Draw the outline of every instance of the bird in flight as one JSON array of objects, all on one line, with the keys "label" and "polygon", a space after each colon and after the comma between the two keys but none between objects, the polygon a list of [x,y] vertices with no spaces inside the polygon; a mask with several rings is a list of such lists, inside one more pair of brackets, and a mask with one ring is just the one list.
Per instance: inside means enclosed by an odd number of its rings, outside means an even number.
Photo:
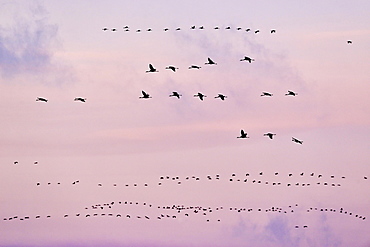
[{"label": "bird in flight", "polygon": [[349,40],[348,39],[347,44],[352,44],[352,42],[353,41]]},{"label": "bird in flight", "polygon": [[150,72],[160,72],[158,70],[154,68],[152,64],[149,64],[149,70],[145,72],[147,73]]},{"label": "bird in flight", "polygon": [[207,65],[217,65],[217,63],[215,63],[212,59],[208,57],[208,62],[204,63]]},{"label": "bird in flight", "polygon": [[105,27],[101,30],[106,31],[109,29]]},{"label": "bird in flight", "polygon": [[245,57],[239,60],[242,61],[248,61],[250,63],[255,60],[249,57],[245,56],[243,56]]},{"label": "bird in flight", "polygon": [[238,137],[236,138],[250,138],[248,137],[246,132],[244,132],[243,128],[241,131],[241,135]]},{"label": "bird in flight", "polygon": [[202,26],[200,26],[199,29],[204,29],[204,27]]},{"label": "bird in flight", "polygon": [[199,97],[199,99],[203,101],[204,97],[208,97],[207,96],[199,92],[195,95],[193,96],[195,97]]},{"label": "bird in flight", "polygon": [[192,65],[188,68],[191,69],[200,69],[201,67],[196,65]]},{"label": "bird in flight", "polygon": [[216,30],[220,28],[217,26],[213,29],[217,29]]},{"label": "bird in flight", "polygon": [[164,31],[168,31],[169,29],[168,28],[164,28]]},{"label": "bird in flight", "polygon": [[178,93],[178,92],[174,91],[173,93],[172,91],[172,94],[168,96],[171,97],[178,97],[176,98],[180,99],[180,96],[183,96]]},{"label": "bird in flight", "polygon": [[273,29],[269,32],[272,34],[272,33],[276,33],[276,31],[277,30]]},{"label": "bird in flight", "polygon": [[112,28],[111,31],[114,32],[118,30],[116,28]]},{"label": "bird in flight", "polygon": [[175,30],[178,31],[182,29],[179,27]]},{"label": "bird in flight", "polygon": [[76,101],[86,102],[87,99],[85,98],[78,97],[73,100]]},{"label": "bird in flight", "polygon": [[260,30],[255,30],[254,34],[255,33],[256,34],[260,32]]},{"label": "bird in flight", "polygon": [[248,32],[252,29],[249,28],[245,30],[247,31],[245,32]]},{"label": "bird in flight", "polygon": [[288,90],[288,93],[284,94],[287,96],[292,95],[290,96],[295,96],[298,94],[292,91]]},{"label": "bird in flight", "polygon": [[270,96],[270,97],[274,95],[272,94],[267,92],[263,92],[260,96]]},{"label": "bird in flight", "polygon": [[164,69],[169,69],[173,71],[174,72],[176,72],[177,68],[178,70],[179,68],[173,66],[169,66]]},{"label": "bird in flight", "polygon": [[195,29],[197,27],[195,26],[191,26],[191,29]]},{"label": "bird in flight", "polygon": [[144,91],[142,91],[142,96],[138,97],[141,98],[145,99],[152,98],[149,94]]},{"label": "bird in flight", "polygon": [[222,100],[226,100],[224,99],[228,97],[222,94],[218,94],[215,98],[220,98]]},{"label": "bird in flight", "polygon": [[231,28],[232,27],[228,26],[224,29],[230,30]]},{"label": "bird in flight", "polygon": [[40,97],[37,97],[36,101],[40,101],[47,102],[48,100],[44,98]]},{"label": "bird in flight", "polygon": [[299,144],[303,144],[303,141],[297,139],[293,137],[292,136],[292,141],[298,143]]},{"label": "bird in flight", "polygon": [[263,135],[266,136],[267,136],[271,139],[273,139],[273,136],[277,134],[271,133],[267,133]]}]

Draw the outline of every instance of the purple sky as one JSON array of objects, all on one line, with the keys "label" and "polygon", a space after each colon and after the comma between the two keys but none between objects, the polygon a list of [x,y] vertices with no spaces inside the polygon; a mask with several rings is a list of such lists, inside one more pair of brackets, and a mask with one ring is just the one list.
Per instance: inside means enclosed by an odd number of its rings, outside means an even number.
[{"label": "purple sky", "polygon": [[[0,1],[0,113],[0,246],[239,246],[283,247],[326,246],[370,246],[370,165],[369,146],[370,122],[369,93],[370,35],[369,1],[312,1],[305,3],[294,1],[177,1],[28,1]],[[158,69],[159,73],[145,73],[150,62]],[[162,209],[174,205],[196,208],[182,210]],[[142,89],[151,94],[151,99],[139,99]],[[199,91],[208,96],[202,101],[192,96]],[[169,96],[173,90],[183,95],[180,100]],[[170,64],[180,68],[175,73],[164,68]],[[277,133],[272,141],[262,134],[268,132]],[[255,58],[252,63],[239,61],[245,56]],[[227,95],[225,101],[213,98],[219,93]],[[250,138],[238,139],[242,128]],[[191,64],[202,66],[201,70],[188,70]],[[292,136],[304,141],[302,145],[292,142]],[[205,65],[210,56],[218,65]],[[296,91],[298,96],[285,96],[288,90]],[[73,101],[75,97],[87,98],[85,103]],[[35,101],[37,97],[48,98],[48,103]],[[261,97],[261,92],[271,92],[273,97]],[[123,29],[127,24],[130,28],[127,33]],[[103,208],[93,209],[99,203]]]}]

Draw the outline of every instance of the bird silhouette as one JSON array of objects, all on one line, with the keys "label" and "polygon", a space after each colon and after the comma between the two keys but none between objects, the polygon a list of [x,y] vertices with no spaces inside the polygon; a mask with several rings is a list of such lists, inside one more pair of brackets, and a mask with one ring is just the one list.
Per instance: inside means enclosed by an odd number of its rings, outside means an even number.
[{"label": "bird silhouette", "polygon": [[273,29],[269,32],[272,34],[272,33],[276,33],[276,31],[277,30]]},{"label": "bird silhouette", "polygon": [[141,32],[141,30],[139,29],[137,29],[136,32]]},{"label": "bird silhouette", "polygon": [[288,93],[285,94],[285,96],[291,96],[289,95],[294,96],[298,95],[298,94],[292,91],[288,90]]},{"label": "bird silhouette", "polygon": [[253,61],[255,61],[255,60],[249,57],[245,56],[243,56],[245,57],[239,60],[242,61],[246,61],[250,63]]},{"label": "bird silhouette", "polygon": [[232,28],[229,26],[228,26],[224,29],[229,30]]},{"label": "bird silhouette", "polygon": [[220,28],[217,26],[213,28],[216,30],[218,30]]},{"label": "bird silhouette", "polygon": [[44,98],[40,97],[37,97],[36,101],[38,101],[47,102],[48,100]]},{"label": "bird silhouette", "polygon": [[176,72],[177,69],[180,69],[174,66],[169,66],[164,69],[169,69],[173,71],[174,72]]},{"label": "bird silhouette", "polygon": [[263,93],[259,96],[271,96],[269,97],[273,96],[273,94],[266,92],[261,92]]},{"label": "bird silhouette", "polygon": [[18,161],[14,161],[14,165],[17,165],[19,162]]},{"label": "bird silhouette", "polygon": [[114,32],[118,30],[116,28],[112,28],[111,31]]},{"label": "bird silhouette", "polygon": [[138,97],[141,98],[145,99],[152,98],[149,94],[144,91],[142,91],[142,96]]},{"label": "bird silhouette", "polygon": [[215,98],[220,98],[222,100],[226,100],[224,99],[228,97],[222,94],[218,94]]},{"label": "bird silhouette", "polygon": [[193,96],[195,97],[199,97],[199,99],[203,101],[204,97],[208,97],[207,96],[199,92],[195,95]]},{"label": "bird silhouette", "polygon": [[156,70],[152,64],[149,64],[149,70],[146,71],[146,73],[153,72],[159,72],[157,69]]},{"label": "bird silhouette", "polygon": [[245,30],[247,31],[245,32],[248,32],[252,30],[249,28]]},{"label": "bird silhouette", "polygon": [[151,32],[153,30],[150,28],[146,30],[148,31],[146,32]]},{"label": "bird silhouette", "polygon": [[347,44],[352,44],[352,42],[353,41],[349,40],[348,39]]},{"label": "bird silhouette", "polygon": [[207,65],[217,65],[217,63],[215,63],[212,59],[208,57],[208,62],[204,63]]},{"label": "bird silhouette", "polygon": [[86,102],[87,99],[85,98],[78,97],[73,100],[76,101]]},{"label": "bird silhouette", "polygon": [[263,135],[266,136],[267,136],[271,139],[273,139],[273,136],[277,134],[271,133],[267,133]]},{"label": "bird silhouette", "polygon": [[241,135],[238,137],[236,138],[250,138],[248,137],[246,132],[244,132],[243,128],[241,131]]},{"label": "bird silhouette", "polygon": [[292,136],[292,141],[298,143],[299,144],[303,144],[303,141],[297,139],[293,137]]},{"label": "bird silhouette", "polygon": [[192,65],[188,68],[191,69],[200,69],[201,67],[196,65]]},{"label": "bird silhouette", "polygon": [[175,31],[180,31],[182,29],[179,27],[175,29],[177,30]]},{"label": "bird silhouette", "polygon": [[200,26],[199,29],[204,29],[204,27],[202,26]]},{"label": "bird silhouette", "polygon": [[109,29],[105,27],[101,30],[106,31]]},{"label": "bird silhouette", "polygon": [[255,33],[256,34],[260,32],[260,30],[255,30],[254,34]]},{"label": "bird silhouette", "polygon": [[195,26],[191,26],[191,29],[195,29],[197,27]]},{"label": "bird silhouette", "polygon": [[242,29],[243,28],[239,27],[235,29],[238,30],[238,31]]},{"label": "bird silhouette", "polygon": [[178,97],[176,98],[180,99],[180,96],[183,96],[178,93],[178,92],[174,91],[173,93],[172,91],[172,94],[168,96],[171,97]]},{"label": "bird silhouette", "polygon": [[169,30],[168,28],[164,28],[164,30],[165,32]]}]

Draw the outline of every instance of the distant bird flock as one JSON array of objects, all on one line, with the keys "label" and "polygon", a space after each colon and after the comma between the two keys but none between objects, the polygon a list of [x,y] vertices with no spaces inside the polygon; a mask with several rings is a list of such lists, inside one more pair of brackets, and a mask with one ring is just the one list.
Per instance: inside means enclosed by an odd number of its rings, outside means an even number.
[{"label": "distant bird flock", "polygon": [[[246,32],[250,32],[256,34],[260,33],[260,30],[258,29],[252,31],[251,28],[234,27],[228,26],[223,27],[215,26],[210,28],[206,28],[203,26],[196,26],[194,25],[187,28],[183,28],[179,27],[171,29],[169,28],[168,27],[156,30],[157,31],[167,32],[170,31],[194,30],[204,30],[208,29],[219,30],[223,29],[224,30],[233,30]],[[150,32],[155,31],[151,28],[147,28],[145,29],[139,28],[133,29],[126,25],[125,27],[119,28],[113,27],[111,28],[105,27],[101,29],[105,32],[107,31],[116,32],[120,30],[124,32],[133,32],[137,33],[146,32]],[[268,31],[271,35],[272,34],[276,33],[276,29],[271,29]]]},{"label": "distant bird flock", "polygon": [[[333,213],[350,216],[364,221],[367,217],[342,208],[333,208],[315,207],[311,206],[302,208],[297,203],[286,207],[274,206],[266,208],[236,207],[228,205],[213,207],[201,205],[154,205],[153,203],[124,200],[122,201],[113,201],[85,206],[83,212],[68,213],[56,215],[43,215],[39,214],[33,215],[14,215],[3,218],[3,221],[28,220],[46,218],[68,218],[73,217],[82,218],[99,217],[135,219],[158,220],[191,218],[194,217],[202,217],[205,222],[221,222],[225,214],[219,215],[218,212],[243,213],[272,213],[291,214],[300,210],[307,213],[312,213],[316,212],[325,213]],[[342,184],[334,181],[338,180],[345,181],[346,177],[333,175],[327,176],[320,174],[302,172],[298,174],[289,173],[287,174],[282,174],[278,172],[273,172],[273,181],[262,180],[264,175],[269,175],[261,171],[255,174],[249,173],[240,174],[232,173],[225,178],[219,174],[213,175],[207,175],[203,177],[193,175],[184,177],[167,175],[159,177],[159,181],[155,186],[169,186],[173,185],[180,186],[185,182],[192,183],[232,183],[261,186],[269,185],[278,187],[284,185],[288,187],[304,187],[309,188],[311,185],[333,187],[340,187]],[[122,184],[114,183],[110,185],[117,188],[138,187],[152,187],[147,183]],[[129,213],[133,206],[147,208],[146,213],[141,215]],[[44,185],[51,186],[52,182],[36,182],[37,187]],[[294,228],[308,228],[308,225],[295,225]],[[80,180],[76,180],[71,183],[72,186],[78,186]],[[296,182],[279,182],[280,179],[286,180],[287,178]],[[103,183],[98,183],[97,187],[103,187]],[[56,185],[61,186],[61,182],[57,182]],[[328,179],[333,181],[329,183]],[[326,180],[322,181],[325,176]],[[116,211],[122,210],[121,213]]]}]

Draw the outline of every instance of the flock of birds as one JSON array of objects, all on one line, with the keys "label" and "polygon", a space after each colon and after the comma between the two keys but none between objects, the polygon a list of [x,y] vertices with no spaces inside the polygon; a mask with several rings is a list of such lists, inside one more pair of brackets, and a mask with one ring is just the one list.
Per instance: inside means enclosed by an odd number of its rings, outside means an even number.
[{"label": "flock of birds", "polygon": [[[284,186],[290,187],[294,186],[299,187],[309,187],[312,185],[322,186],[341,187],[343,182],[346,178],[346,176],[324,175],[320,173],[318,174],[311,172],[309,173],[303,172],[295,174],[294,173],[282,174],[278,172],[273,172],[274,181],[263,180],[263,175],[269,175],[262,171],[257,174],[247,173],[240,175],[233,173],[225,178],[219,174],[213,175],[215,176],[208,175],[204,177],[192,175],[183,177],[177,176],[160,176],[159,181],[155,184],[158,186],[167,185],[171,183],[175,183],[178,185],[184,184],[184,182],[197,181],[195,182],[206,181],[210,182],[214,181],[221,182],[233,182],[249,184],[260,184],[276,186]],[[122,184],[116,183],[112,183],[113,187],[149,187],[153,185],[149,183],[126,183]],[[45,182],[44,184],[49,186],[53,184],[61,185],[60,182],[53,183],[51,182]],[[80,184],[80,180],[75,180],[70,184],[75,185]],[[37,182],[35,186],[42,186],[42,182]],[[97,186],[102,187],[104,183],[98,183]],[[364,176],[362,180],[367,180],[368,176]],[[281,182],[288,178],[289,181]]]},{"label": "flock of birds", "polygon": [[[250,29],[252,28],[244,28],[240,27],[232,28],[231,26],[227,26],[222,28],[218,26],[213,27],[213,30],[220,30],[222,29],[227,30],[231,30],[233,29],[239,31],[252,32],[253,32],[256,34],[260,32],[259,28],[253,31]],[[152,28],[149,28],[145,29],[134,29],[134,32],[138,33],[143,32],[152,32],[153,30]],[[198,27],[194,25],[187,30],[204,30],[206,29],[203,25]],[[105,27],[101,29],[104,31],[108,31],[117,32],[118,30],[118,28],[111,28]],[[133,29],[129,29],[131,28],[127,25],[122,28],[124,32],[129,32]],[[177,31],[186,30],[179,27],[172,29],[175,31]],[[272,34],[275,33],[276,33],[276,29],[272,29],[268,32]],[[161,29],[165,32],[170,31],[170,29],[166,27],[166,28]]]},{"label": "flock of birds", "polygon": [[[132,218],[149,220],[154,219],[160,220],[165,219],[171,219],[186,218],[195,215],[203,216],[207,222],[213,221],[218,222],[222,221],[220,217],[211,217],[214,213],[226,210],[239,213],[246,212],[252,212],[281,213],[285,214],[294,213],[298,208],[298,204],[288,206],[284,208],[274,206],[269,208],[231,207],[228,208],[223,206],[216,207],[204,206],[162,205],[155,206],[151,203],[142,203],[130,201],[112,201],[108,203],[99,203],[85,207],[85,210],[91,210],[91,212],[84,213],[64,214],[55,217],[57,218],[82,217],[88,218],[93,217],[114,217],[119,218],[124,217],[128,219]],[[296,186],[303,187],[308,187],[315,184],[319,185],[335,187],[340,187],[342,183],[328,182],[322,182],[323,174],[307,173],[309,177],[320,180],[307,182],[297,181],[294,182],[264,181],[260,178],[265,174],[260,171],[255,178],[251,178],[251,174],[247,173],[242,176],[237,176],[234,172],[224,181],[279,186],[284,184],[288,187]],[[204,178],[197,176],[187,176],[181,179],[179,176],[160,176],[157,186],[165,185],[166,181],[172,181],[179,185],[186,181],[205,181],[215,181],[222,180],[220,174],[214,176],[208,175]],[[113,209],[122,206],[130,206],[128,205],[146,206],[152,209],[160,210],[160,212],[155,212],[154,216],[148,214],[140,215],[128,213],[127,208],[121,209],[126,213],[113,213]],[[338,213],[345,215],[352,216],[365,221],[366,217],[343,209],[308,207],[305,212]],[[26,215],[24,216],[15,215],[3,218],[3,221],[12,221],[17,220],[24,221],[32,219],[50,218],[56,218],[50,215],[43,216],[39,215],[32,216]],[[298,174],[288,173],[286,177],[295,179],[297,177],[301,178],[307,174],[303,172]],[[259,29],[253,31],[249,28],[245,29],[238,26],[235,30],[240,31],[259,33]],[[152,98],[149,93],[142,90],[140,99],[148,99]],[[145,73],[153,73],[160,72],[151,64],[149,64],[149,68]],[[168,96],[180,99],[183,95],[176,91],[174,91]],[[240,134],[237,138],[242,139],[250,138],[242,128]],[[198,93],[193,95],[203,101],[207,96],[199,91]],[[251,63],[256,59],[245,56],[239,60]],[[269,132],[262,135],[272,140],[277,134]],[[218,65],[215,61],[208,57],[207,61],[204,65]],[[220,93],[213,97],[223,101],[228,97]],[[189,30],[205,30],[204,26],[191,26]],[[175,72],[180,69],[175,66],[171,65],[164,68]],[[284,96],[294,96],[298,95],[296,92],[289,90]],[[73,100],[85,103],[88,99],[81,97],[77,97]],[[153,30],[149,28],[147,29],[137,29],[133,32],[139,33],[143,31],[152,32]],[[267,92],[262,92],[261,97],[272,97],[274,94]],[[127,182],[123,187],[139,187],[138,183],[129,184]],[[191,65],[187,68],[198,70],[202,68],[200,65]],[[109,28],[105,27],[101,30],[116,32],[118,28]],[[41,97],[37,97],[35,101],[48,102],[48,99]],[[292,137],[292,141],[299,144],[303,144],[302,140]],[[231,30],[230,25],[223,28],[216,26],[214,30],[224,29]],[[308,228],[308,225],[295,225],[294,228]],[[131,30],[128,26],[124,26],[122,31],[127,32]],[[75,180],[70,184],[78,185],[81,180]],[[276,32],[275,28],[268,31],[272,34]],[[166,32],[171,29],[165,27],[162,31]],[[36,186],[41,186],[43,183],[37,181]],[[53,184],[51,181],[44,183],[49,186]],[[330,179],[339,178],[332,175],[330,175]],[[282,175],[278,172],[275,172],[274,176]],[[98,187],[102,187],[103,183],[97,183]],[[339,179],[345,180],[346,176],[342,176]],[[175,29],[175,31],[183,30],[179,27]],[[19,161],[14,161],[14,165],[18,165]],[[39,165],[38,161],[34,161],[34,165]],[[113,187],[117,187],[118,183],[113,183]],[[149,183],[144,183],[143,186],[148,187]],[[352,44],[351,39],[346,42]],[[367,175],[362,178],[368,180]],[[57,182],[56,185],[61,185],[61,182]]]},{"label": "flock of birds", "polygon": [[[83,209],[90,211],[85,213],[80,212],[72,214],[68,213],[68,214],[59,215],[55,217],[50,215],[42,216],[38,214],[34,216],[24,215],[26,216],[13,215],[9,217],[4,217],[2,221],[11,221],[18,220],[22,221],[31,219],[68,218],[72,217],[79,218],[83,217],[88,218],[93,218],[97,217],[110,218],[114,217],[119,218],[123,216],[128,219],[134,218],[139,219],[144,219],[148,220],[153,219],[161,220],[170,219],[184,219],[190,217],[203,217],[206,222],[221,222],[220,212],[249,213],[253,212],[260,213],[273,213],[292,214],[300,209],[298,204],[290,205],[287,207],[278,207],[274,206],[264,209],[261,207],[256,208],[244,207],[217,206],[217,207],[193,205],[188,206],[182,205],[155,205],[151,203],[144,202],[122,201],[112,201],[107,203],[99,203],[87,206]],[[342,208],[337,209],[333,208],[329,208],[307,207],[306,213],[314,212],[329,213],[337,213],[344,215],[352,216],[358,219],[365,220],[366,217],[349,211]],[[145,206],[155,213],[141,215],[129,213],[133,206]],[[117,213],[118,209],[124,211],[124,213]],[[308,225],[302,225],[301,228],[308,228]],[[295,225],[294,228],[299,228],[299,225]]]}]

